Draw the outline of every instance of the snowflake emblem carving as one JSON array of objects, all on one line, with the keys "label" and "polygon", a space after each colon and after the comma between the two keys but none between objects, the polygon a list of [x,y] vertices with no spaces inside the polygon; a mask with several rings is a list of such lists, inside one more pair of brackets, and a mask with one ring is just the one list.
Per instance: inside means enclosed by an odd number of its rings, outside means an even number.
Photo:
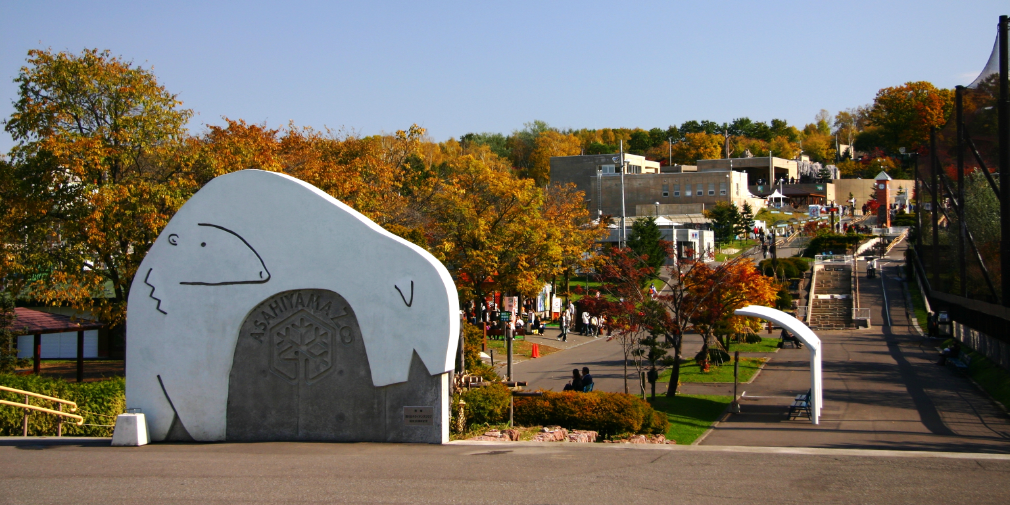
[{"label": "snowflake emblem carving", "polygon": [[336,331],[332,326],[306,310],[300,310],[271,327],[269,333],[272,338],[270,370],[293,385],[302,380],[308,386],[320,380],[332,370]]}]

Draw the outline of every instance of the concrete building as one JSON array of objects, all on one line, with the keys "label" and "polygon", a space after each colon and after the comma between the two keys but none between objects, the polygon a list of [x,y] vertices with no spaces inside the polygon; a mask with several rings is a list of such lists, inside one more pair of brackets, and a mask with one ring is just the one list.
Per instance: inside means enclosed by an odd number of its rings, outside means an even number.
[{"label": "concrete building", "polygon": [[[742,207],[744,203],[749,203],[755,211],[763,206],[763,200],[753,198],[747,187],[747,173],[724,169],[677,165],[670,167],[660,167],[658,163],[625,154],[630,170],[624,175],[624,207],[627,216],[646,215],[669,215],[699,214],[719,202],[730,202]],[[620,171],[613,166],[618,155],[551,157],[551,182],[574,183],[585,195],[585,203],[592,217],[603,215],[620,216],[622,199]]]},{"label": "concrete building", "polygon": [[[855,202],[854,206],[858,214],[864,204],[874,196],[876,192],[873,179],[837,179],[833,181],[836,204],[850,205],[846,203],[851,193]],[[909,201],[913,201],[913,195],[914,181],[893,179],[889,182],[891,190],[887,204],[895,204],[899,194],[906,195]]]},{"label": "concrete building", "polygon": [[730,170],[747,173],[748,177],[747,186],[759,185],[759,180],[766,184],[781,177],[799,179],[798,161],[773,157],[752,157],[750,158],[738,158],[698,160],[697,165],[698,171]]},{"label": "concrete building", "polygon": [[[700,215],[692,216],[678,216],[676,222],[666,217],[657,217],[656,222],[663,240],[674,243],[676,253],[675,257],[681,259],[688,259],[699,258],[709,261],[714,260],[715,244],[713,231],[701,227],[707,227],[708,220]],[[609,235],[599,242],[616,244],[620,241],[619,224],[612,224],[609,229]],[[628,220],[626,233],[630,234],[635,221],[645,217],[633,217]],[[673,265],[673,259],[668,259],[666,265]],[[689,219],[680,219],[684,217]]]},{"label": "concrete building", "polygon": [[[611,154],[553,157],[550,162],[551,166],[550,179],[552,183],[556,182],[561,184],[574,183],[579,190],[584,192],[589,198],[592,187],[590,181],[600,177],[607,177],[620,176],[620,153]],[[624,159],[627,165],[626,175],[655,174],[660,173],[660,163],[648,160],[643,156],[624,153]]]}]

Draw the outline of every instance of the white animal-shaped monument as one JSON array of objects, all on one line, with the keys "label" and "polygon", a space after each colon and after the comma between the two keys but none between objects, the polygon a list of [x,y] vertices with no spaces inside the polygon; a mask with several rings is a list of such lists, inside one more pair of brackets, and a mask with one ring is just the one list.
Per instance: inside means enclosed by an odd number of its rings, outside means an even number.
[{"label": "white animal-shaped monument", "polygon": [[145,412],[152,440],[321,440],[443,443],[448,439],[448,373],[453,369],[460,327],[456,288],[446,268],[426,251],[392,234],[344,204],[304,182],[282,174],[247,169],[216,178],[193,196],[168,223],[139,267],[128,299],[126,381],[126,406]]}]

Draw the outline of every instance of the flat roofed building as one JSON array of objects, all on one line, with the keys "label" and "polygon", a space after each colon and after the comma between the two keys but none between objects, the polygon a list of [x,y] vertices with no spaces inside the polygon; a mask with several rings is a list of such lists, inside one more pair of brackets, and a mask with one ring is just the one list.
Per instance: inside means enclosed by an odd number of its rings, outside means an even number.
[{"label": "flat roofed building", "polygon": [[748,173],[748,186],[757,185],[759,180],[765,183],[772,182],[782,177],[789,179],[799,179],[797,160],[793,160],[774,157],[752,157],[750,158],[736,158],[701,160],[697,160],[697,168],[699,172],[717,170],[729,170]]},{"label": "flat roofed building", "polygon": [[[624,179],[624,208],[627,216],[646,215],[664,215],[700,213],[720,202],[731,202],[741,206],[749,202],[755,211],[764,205],[762,200],[754,198],[747,189],[747,173],[725,170],[701,170],[689,165],[676,165],[672,167],[660,167],[658,162],[652,162],[640,157],[634,160],[625,155],[629,165],[641,160],[643,173],[626,173]],[[593,218],[603,215],[621,216],[621,183],[620,172],[610,172],[606,165],[616,163],[612,160],[620,155],[551,157],[551,183],[574,183],[578,189],[585,193],[585,203]]]}]

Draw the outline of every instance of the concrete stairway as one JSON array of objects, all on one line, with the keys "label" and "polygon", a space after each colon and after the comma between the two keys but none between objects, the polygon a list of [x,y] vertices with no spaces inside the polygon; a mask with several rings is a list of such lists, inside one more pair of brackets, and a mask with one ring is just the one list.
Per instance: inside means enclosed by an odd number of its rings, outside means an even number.
[{"label": "concrete stairway", "polygon": [[[850,265],[830,265],[817,272],[816,283],[810,294],[813,299],[809,326],[814,329],[829,330],[844,329],[854,327],[851,317],[852,301],[850,297],[851,291],[852,274]],[[818,298],[824,295],[844,295],[846,298]]]}]

